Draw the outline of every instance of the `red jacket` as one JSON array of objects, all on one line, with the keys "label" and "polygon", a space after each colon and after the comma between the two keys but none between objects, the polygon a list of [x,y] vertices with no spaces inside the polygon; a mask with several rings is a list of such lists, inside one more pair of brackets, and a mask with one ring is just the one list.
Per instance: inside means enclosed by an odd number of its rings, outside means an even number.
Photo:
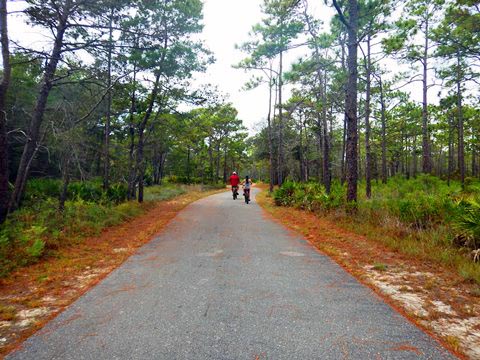
[{"label": "red jacket", "polygon": [[230,184],[233,186],[238,186],[238,185],[240,181],[240,179],[238,175],[235,174],[230,177]]}]

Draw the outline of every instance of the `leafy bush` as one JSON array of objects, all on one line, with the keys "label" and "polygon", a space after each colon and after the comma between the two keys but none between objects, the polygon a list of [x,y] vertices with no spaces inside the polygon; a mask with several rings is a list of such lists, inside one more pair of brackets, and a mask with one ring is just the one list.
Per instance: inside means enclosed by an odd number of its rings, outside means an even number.
[{"label": "leafy bush", "polygon": [[[112,184],[107,191],[103,191],[103,186],[101,182],[97,180],[79,181],[70,183],[67,190],[67,197],[71,200],[82,200],[90,202],[109,202],[120,203],[126,200],[128,189],[126,185],[122,183]],[[36,202],[45,200],[51,198],[58,199],[62,188],[62,181],[57,179],[37,178],[28,181],[24,198],[26,206],[30,206]]]},{"label": "leafy bush", "polygon": [[388,216],[398,219],[403,224],[408,227],[419,228],[425,228],[447,222],[454,212],[454,205],[455,199],[461,192],[461,187],[457,184],[453,184],[449,187],[447,183],[435,177],[428,175],[422,175],[414,179],[406,179],[402,177],[396,177],[389,179],[388,184],[374,184],[372,192],[373,195],[371,199],[360,198],[359,203],[359,207],[371,220],[379,220],[383,217]]},{"label": "leafy bush", "polygon": [[281,206],[290,206],[294,205],[295,193],[295,192],[300,185],[294,182],[290,181],[285,181],[280,188],[275,191],[274,194],[274,200],[276,205]]},{"label": "leafy bush", "polygon": [[45,242],[40,239],[36,239],[30,247],[26,248],[26,252],[29,254],[31,258],[35,260],[39,259],[42,255],[44,251],[45,247]]},{"label": "leafy bush", "polygon": [[336,182],[332,185],[330,194],[327,194],[325,188],[320,184],[311,182],[309,183],[297,183],[290,181],[286,181],[281,187],[274,192],[274,199],[276,204],[282,206],[294,206],[311,211],[328,210],[339,208],[345,204],[345,189],[341,184]]},{"label": "leafy bush", "polygon": [[[35,179],[29,182],[28,201],[24,201],[21,207],[9,216],[6,222],[0,225],[0,277],[4,277],[17,267],[24,266],[37,261],[43,257],[63,247],[74,244],[85,237],[99,234],[104,228],[118,224],[128,219],[141,214],[148,205],[142,205],[135,201],[125,202],[127,195],[127,187],[123,184],[112,184],[109,189],[105,192],[100,181],[72,182],[68,188],[68,197],[62,212],[58,211],[58,198],[62,181],[46,179]],[[145,192],[145,201],[167,200],[191,190],[193,186],[179,185],[146,187]],[[195,185],[198,191],[204,190],[202,185]]]},{"label": "leafy bush", "polygon": [[455,240],[458,245],[464,246],[475,249],[480,248],[480,195],[475,195],[477,196],[463,199],[457,202],[457,213],[453,220],[453,224],[456,231],[456,238]]},{"label": "leafy bush", "polygon": [[88,181],[84,181],[82,182],[74,182],[70,184],[67,191],[69,199],[82,200],[93,202],[98,202],[102,199],[103,191],[102,186],[100,183]]},{"label": "leafy bush", "polygon": [[[407,179],[400,177],[391,178],[387,184],[373,183],[372,199],[366,199],[359,187],[359,199],[358,204],[359,216],[378,224],[386,217],[394,218],[406,227],[423,229],[441,224],[448,224],[459,210],[455,203],[462,195],[460,184],[454,183],[450,186],[444,181],[430,175],[422,175],[414,179]],[[349,211],[345,200],[346,196],[346,189],[339,182],[333,181],[330,194],[326,193],[324,187],[317,183],[297,183],[287,180],[274,194],[275,203],[280,206],[293,206],[312,211],[327,211],[340,209]],[[472,181],[469,186],[470,191],[474,191],[479,183]]]},{"label": "leafy bush", "polygon": [[24,199],[28,202],[36,201],[49,198],[49,197],[58,198],[60,194],[61,184],[61,180],[56,179],[40,178],[35,178],[37,179],[32,179],[27,182],[25,192]]},{"label": "leafy bush", "polygon": [[42,201],[37,201],[28,206],[24,206],[10,215],[6,222],[0,226],[0,277],[5,276],[19,266],[24,266],[37,261],[44,256],[62,247],[74,244],[81,238],[98,234],[105,227],[114,225],[141,213],[145,207],[135,202],[127,202],[117,205],[110,203],[95,203],[82,200],[70,200],[65,203],[65,208],[62,213],[58,212],[58,200],[50,198]]},{"label": "leafy bush", "polygon": [[188,178],[187,176],[181,176],[171,175],[169,176],[164,178],[164,182],[172,184],[186,184],[184,185],[191,184],[201,184],[202,182],[202,178],[198,177],[192,177]]},{"label": "leafy bush", "polygon": [[106,196],[108,200],[118,204],[125,201],[127,199],[128,191],[128,187],[126,184],[118,183],[110,186],[106,193]]}]

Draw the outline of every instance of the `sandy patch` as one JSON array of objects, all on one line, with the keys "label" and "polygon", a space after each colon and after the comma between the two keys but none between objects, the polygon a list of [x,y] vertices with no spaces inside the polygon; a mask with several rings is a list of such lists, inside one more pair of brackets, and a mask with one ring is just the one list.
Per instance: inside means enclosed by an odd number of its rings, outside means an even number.
[{"label": "sandy patch", "polygon": [[400,271],[390,270],[381,272],[374,270],[372,266],[365,266],[369,281],[384,294],[396,301],[405,309],[419,318],[422,325],[432,330],[436,333],[445,338],[453,338],[457,340],[462,350],[469,358],[476,359],[480,359],[480,316],[477,308],[473,307],[471,313],[478,316],[467,316],[458,314],[451,305],[438,299],[433,299],[433,294],[425,289],[417,289],[416,291],[410,286],[403,284],[414,283],[419,278],[430,279],[432,274],[415,271],[411,273]]}]

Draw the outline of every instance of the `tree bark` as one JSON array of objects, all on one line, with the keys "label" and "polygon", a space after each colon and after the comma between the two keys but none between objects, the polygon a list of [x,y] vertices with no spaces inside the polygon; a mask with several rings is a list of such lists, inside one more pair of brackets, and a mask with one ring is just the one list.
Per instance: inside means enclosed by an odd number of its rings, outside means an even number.
[{"label": "tree bark", "polygon": [[144,155],[144,134],[146,125],[152,114],[154,105],[159,92],[160,76],[161,72],[158,72],[155,79],[154,86],[152,90],[151,95],[146,112],[139,126],[138,131],[137,159],[138,179],[138,202],[143,203],[144,187],[145,166]]},{"label": "tree bark", "polygon": [[412,174],[413,178],[416,178],[417,174],[418,163],[417,162],[417,135],[418,134],[414,133],[413,137],[413,141],[412,160]]},{"label": "tree bark", "polygon": [[103,184],[103,188],[106,192],[109,186],[110,158],[110,129],[111,117],[112,95],[111,91],[112,77],[112,63],[113,41],[113,22],[114,10],[113,5],[110,12],[109,21],[109,38],[108,42],[107,63],[107,106],[105,126],[104,153],[104,165]]},{"label": "tree bark", "polygon": [[[347,116],[345,111],[343,121],[342,144],[341,172],[341,184],[343,185],[346,180],[346,149],[347,127]],[[342,69],[344,73],[347,73],[346,62],[346,58],[345,39],[343,39],[341,43],[342,57]],[[345,83],[344,89],[345,97],[345,101],[344,106],[347,107],[346,99],[347,97],[347,87]]]},{"label": "tree bark", "polygon": [[379,82],[380,88],[381,113],[381,133],[382,138],[381,142],[382,154],[382,183],[387,184],[387,165],[386,142],[386,109],[384,97],[384,90],[382,80],[381,82],[381,78]]},{"label": "tree bark", "polygon": [[128,199],[131,200],[136,198],[136,172],[137,172],[134,153],[135,151],[135,131],[134,116],[136,104],[136,78],[137,72],[136,65],[134,65],[133,76],[133,89],[131,97],[131,101],[129,117],[129,137],[130,141],[129,150],[129,168],[128,191]]},{"label": "tree bark", "polygon": [[284,126],[283,121],[282,98],[282,89],[283,83],[282,79],[283,67],[283,52],[281,49],[280,54],[279,67],[278,96],[279,118],[279,146],[278,144],[279,149],[278,178],[278,185],[281,186],[283,182],[284,161],[283,144],[283,134]]},{"label": "tree bark", "polygon": [[9,169],[8,150],[6,97],[10,83],[11,73],[9,44],[7,20],[7,0],[0,0],[0,41],[2,49],[3,75],[0,85],[0,225],[4,222],[7,216],[10,198],[9,187]]},{"label": "tree bark", "polygon": [[369,198],[371,197],[371,156],[370,135],[371,131],[370,124],[370,116],[371,108],[370,104],[371,98],[371,36],[369,33],[367,36],[367,48],[366,71],[366,89],[365,112],[365,137],[366,159],[365,167],[366,189],[366,197]]},{"label": "tree bark", "polygon": [[40,130],[43,120],[49,94],[53,85],[53,81],[57,67],[61,57],[65,32],[67,28],[67,22],[71,6],[71,0],[66,0],[62,13],[59,14],[59,22],[56,28],[54,45],[43,76],[29,128],[27,141],[24,147],[23,152],[19,164],[14,189],[10,203],[10,211],[17,208],[23,195],[30,165],[37,150],[39,145],[40,135]]},{"label": "tree bark", "polygon": [[65,208],[65,203],[67,199],[68,191],[68,187],[70,180],[69,166],[70,162],[69,153],[68,155],[64,155],[64,157],[62,169],[62,190],[59,199],[59,206],[58,208],[60,212],[63,212]]},{"label": "tree bark", "polygon": [[462,99],[461,76],[461,66],[460,55],[457,50],[457,77],[456,81],[457,85],[457,106],[458,128],[458,165],[462,187],[463,189],[465,185],[465,170],[464,147],[464,125],[463,116]]},{"label": "tree bark", "polygon": [[449,127],[448,132],[449,130],[448,145],[448,164],[447,169],[448,173],[447,180],[448,185],[450,185],[451,178],[454,170],[453,157],[454,156],[453,149],[453,126],[452,124],[453,122],[449,115],[448,123]]},{"label": "tree bark", "polygon": [[348,57],[347,62],[349,75],[347,85],[346,103],[347,131],[346,156],[347,168],[346,176],[347,182],[347,202],[357,202],[357,196],[358,169],[357,148],[358,141],[357,118],[357,83],[358,79],[357,56],[358,6],[357,0],[348,0],[349,17],[348,24]]},{"label": "tree bark", "polygon": [[272,194],[274,186],[274,176],[275,170],[274,172],[273,155],[273,146],[272,131],[271,120],[272,98],[272,90],[274,85],[273,82],[273,75],[272,64],[270,64],[269,81],[269,99],[267,119],[268,129],[267,127],[268,135],[269,157],[270,172],[269,191]]},{"label": "tree bark", "polygon": [[478,135],[479,134],[475,135],[475,129],[472,125],[472,138],[473,142],[472,149],[472,159],[471,163],[472,177],[475,177],[479,175],[479,167],[477,163],[478,151],[478,145],[477,145],[480,139],[479,139]]},{"label": "tree bark", "polygon": [[225,144],[224,152],[224,156],[223,173],[223,182],[226,183],[227,181],[227,150],[228,150],[226,145]]},{"label": "tree bark", "polygon": [[[317,67],[316,71],[319,84],[318,87],[320,96],[317,95],[317,102],[321,99],[322,105],[321,125],[319,120],[318,123],[319,138],[321,138],[322,160],[322,181],[328,195],[331,189],[331,171],[330,148],[330,137],[328,133],[327,114],[327,70],[322,71],[320,67],[320,54],[319,47],[314,40],[314,53],[317,63]],[[305,12],[305,20],[308,25],[308,29],[311,37],[315,40],[317,36],[307,14]],[[344,64],[344,57],[342,57],[342,64]]]},{"label": "tree bark", "polygon": [[331,188],[330,158],[330,141],[328,132],[327,115],[327,102],[326,89],[327,85],[326,74],[323,74],[320,79],[321,94],[322,102],[322,126],[323,148],[323,159],[322,163],[323,173],[323,183],[325,187],[327,194],[330,194]]},{"label": "tree bark", "polygon": [[423,56],[422,60],[423,70],[422,86],[423,85],[422,91],[423,95],[422,108],[422,142],[423,164],[422,168],[424,173],[431,173],[432,169],[431,157],[430,142],[429,134],[428,129],[428,86],[427,82],[428,80],[428,57],[429,35],[429,23],[427,17],[425,24],[425,39]]},{"label": "tree bark", "polygon": [[299,155],[300,175],[300,181],[304,181],[305,176],[304,167],[304,162],[303,143],[303,127],[302,123],[303,119],[300,113],[299,120]]}]

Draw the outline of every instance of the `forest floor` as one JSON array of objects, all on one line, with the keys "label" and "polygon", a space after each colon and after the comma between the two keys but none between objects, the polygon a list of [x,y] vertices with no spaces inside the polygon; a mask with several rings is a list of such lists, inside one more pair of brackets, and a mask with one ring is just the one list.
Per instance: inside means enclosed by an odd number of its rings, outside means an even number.
[{"label": "forest floor", "polygon": [[224,190],[201,191],[195,190],[169,200],[145,203],[146,211],[141,215],[122,224],[105,229],[99,236],[91,237],[82,240],[73,246],[59,250],[54,257],[48,257],[34,265],[19,269],[0,281],[0,359],[57,315],[84,293],[120,265],[141,246],[149,241],[157,234],[187,205],[201,198]]},{"label": "forest floor", "polygon": [[370,236],[361,235],[349,226],[349,218],[334,216],[320,217],[310,212],[288,207],[277,207],[268,195],[268,191],[264,191],[257,196],[258,203],[277,221],[302,234],[315,247],[329,256],[360,281],[371,288],[388,303],[405,316],[462,358],[480,359],[480,290],[477,284],[466,282],[456,271],[430,263],[393,251]]}]

